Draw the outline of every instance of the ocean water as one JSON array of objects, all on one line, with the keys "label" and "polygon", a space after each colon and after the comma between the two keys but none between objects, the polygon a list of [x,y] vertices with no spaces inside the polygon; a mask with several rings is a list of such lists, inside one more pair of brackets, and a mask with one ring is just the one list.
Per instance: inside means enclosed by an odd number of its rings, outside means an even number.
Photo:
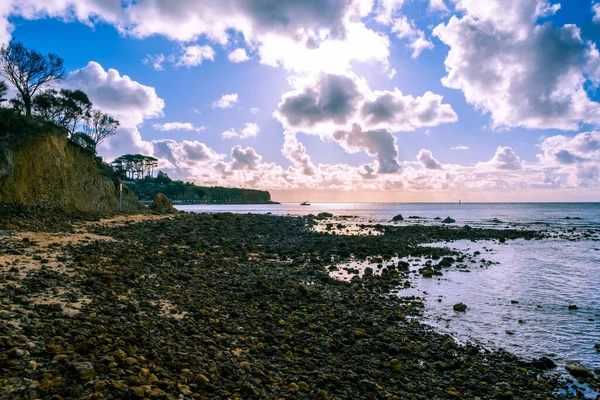
[{"label": "ocean water", "polygon": [[[444,271],[444,276],[433,278],[422,278],[415,273],[412,288],[397,290],[397,296],[417,296],[423,298],[427,306],[424,322],[462,341],[474,341],[490,348],[502,348],[529,359],[548,356],[558,364],[558,371],[564,373],[564,365],[576,363],[592,369],[600,368],[600,354],[593,346],[600,343],[600,203],[322,203],[305,206],[294,204],[266,205],[206,205],[178,206],[182,210],[197,212],[270,213],[281,215],[302,215],[329,212],[337,216],[347,215],[356,216],[357,222],[388,223],[394,215],[402,214],[406,220],[399,224],[440,224],[435,218],[452,217],[458,226],[486,227],[546,230],[559,234],[549,239],[528,241],[519,240],[503,243],[484,241],[464,241],[430,244],[434,246],[446,246],[474,256],[476,261],[468,270],[455,268]],[[459,302],[467,304],[467,311],[463,313],[453,311],[453,305]],[[423,260],[411,260],[415,271]],[[586,238],[577,237],[582,231],[590,235]],[[577,310],[569,310],[569,305],[577,305]],[[417,216],[423,219],[406,219],[410,216]],[[493,261],[487,266],[485,260]]]}]

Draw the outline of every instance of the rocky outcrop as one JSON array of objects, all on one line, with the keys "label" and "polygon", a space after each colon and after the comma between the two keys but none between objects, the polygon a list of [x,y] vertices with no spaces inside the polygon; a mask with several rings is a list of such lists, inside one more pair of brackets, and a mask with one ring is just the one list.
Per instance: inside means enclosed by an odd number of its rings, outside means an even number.
[{"label": "rocky outcrop", "polygon": [[151,206],[150,204],[150,209],[155,212],[160,213],[176,213],[179,211],[173,207],[172,201],[168,197],[161,193],[157,193],[154,197]]},{"label": "rocky outcrop", "polygon": [[[3,140],[0,144],[0,205],[21,207],[26,209],[35,210],[93,213],[111,213],[118,212],[120,208],[119,193],[119,183],[101,175],[94,156],[80,147],[69,142],[65,134],[59,133],[50,133],[21,137],[16,141]],[[129,189],[123,184],[122,203],[123,211],[139,211],[144,208]]]}]

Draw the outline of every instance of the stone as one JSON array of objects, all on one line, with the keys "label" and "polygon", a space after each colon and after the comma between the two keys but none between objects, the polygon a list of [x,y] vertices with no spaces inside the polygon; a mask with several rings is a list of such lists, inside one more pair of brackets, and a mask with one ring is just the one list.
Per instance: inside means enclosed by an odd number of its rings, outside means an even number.
[{"label": "stone", "polygon": [[453,310],[456,311],[461,312],[465,312],[468,306],[461,302],[459,302],[453,306]]},{"label": "stone", "polygon": [[403,221],[404,219],[402,215],[400,214],[397,215],[392,218],[392,222],[394,222]]},{"label": "stone", "polygon": [[81,362],[79,363],[74,363],[73,366],[75,369],[80,379],[86,381],[90,380],[94,375],[95,373],[93,365],[89,362]]},{"label": "stone", "polygon": [[113,356],[115,360],[119,361],[124,359],[126,358],[126,354],[122,349],[118,349],[111,355]]},{"label": "stone", "polygon": [[540,369],[544,370],[551,369],[556,367],[556,365],[553,360],[547,357],[542,357],[540,358],[532,361],[532,365]]},{"label": "stone", "polygon": [[600,352],[600,344],[595,344],[594,347],[597,352]]},{"label": "stone", "polygon": [[171,200],[165,195],[161,193],[157,193],[154,197],[151,206],[150,204],[150,209],[156,212],[161,213],[176,213],[179,211],[174,208]]},{"label": "stone", "polygon": [[568,308],[570,310],[577,310],[580,308],[576,305],[569,305]]},{"label": "stone", "polygon": [[591,378],[593,377],[593,373],[588,369],[580,365],[567,365],[566,368],[567,370],[573,377],[578,378]]},{"label": "stone", "polygon": [[449,223],[454,223],[457,222],[453,219],[449,217],[445,218],[442,222],[442,223],[451,224]]}]

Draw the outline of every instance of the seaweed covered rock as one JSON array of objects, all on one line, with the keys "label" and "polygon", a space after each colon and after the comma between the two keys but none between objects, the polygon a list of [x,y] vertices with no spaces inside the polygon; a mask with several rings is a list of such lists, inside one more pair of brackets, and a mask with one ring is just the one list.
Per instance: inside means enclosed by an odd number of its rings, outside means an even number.
[{"label": "seaweed covered rock", "polygon": [[174,208],[171,200],[165,195],[161,193],[157,193],[154,197],[153,202],[150,206],[150,209],[155,212],[162,213],[178,213],[177,209]]},{"label": "seaweed covered rock", "polygon": [[397,215],[392,218],[392,222],[394,222],[403,221],[404,219],[402,215],[400,214]]}]

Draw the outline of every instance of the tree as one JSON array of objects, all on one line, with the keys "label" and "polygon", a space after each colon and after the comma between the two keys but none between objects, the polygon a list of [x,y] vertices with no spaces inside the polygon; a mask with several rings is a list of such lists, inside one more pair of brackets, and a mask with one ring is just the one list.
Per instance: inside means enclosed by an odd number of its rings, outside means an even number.
[{"label": "tree", "polygon": [[173,181],[172,180],[168,175],[168,174],[162,171],[159,171],[157,175],[156,182],[160,184],[169,184]]},{"label": "tree", "polygon": [[12,39],[8,46],[3,46],[0,50],[0,68],[5,77],[16,89],[23,104],[25,110],[26,116],[31,116],[33,98],[40,89],[53,83],[64,79],[65,75],[63,59],[54,54],[43,55],[36,51],[27,49],[24,45]]},{"label": "tree", "polygon": [[1,104],[7,100],[5,97],[8,91],[8,87],[5,81],[0,81],[0,106],[3,105]]},{"label": "tree", "polygon": [[152,176],[154,168],[158,167],[158,159],[148,156],[137,154],[126,154],[116,159],[111,163],[116,172],[124,176],[129,179],[144,179],[145,176]]},{"label": "tree", "polygon": [[108,137],[114,135],[119,125],[119,122],[108,115],[98,110],[93,110],[86,118],[86,122],[84,126],[84,130],[87,135],[90,136],[97,146],[99,144]]},{"label": "tree", "polygon": [[59,92],[53,89],[49,89],[35,96],[32,103],[33,112],[48,121],[52,121],[68,130],[71,134],[75,133],[78,124],[80,120],[89,116],[92,104],[86,94],[79,90],[71,91],[73,90],[63,89]]}]

